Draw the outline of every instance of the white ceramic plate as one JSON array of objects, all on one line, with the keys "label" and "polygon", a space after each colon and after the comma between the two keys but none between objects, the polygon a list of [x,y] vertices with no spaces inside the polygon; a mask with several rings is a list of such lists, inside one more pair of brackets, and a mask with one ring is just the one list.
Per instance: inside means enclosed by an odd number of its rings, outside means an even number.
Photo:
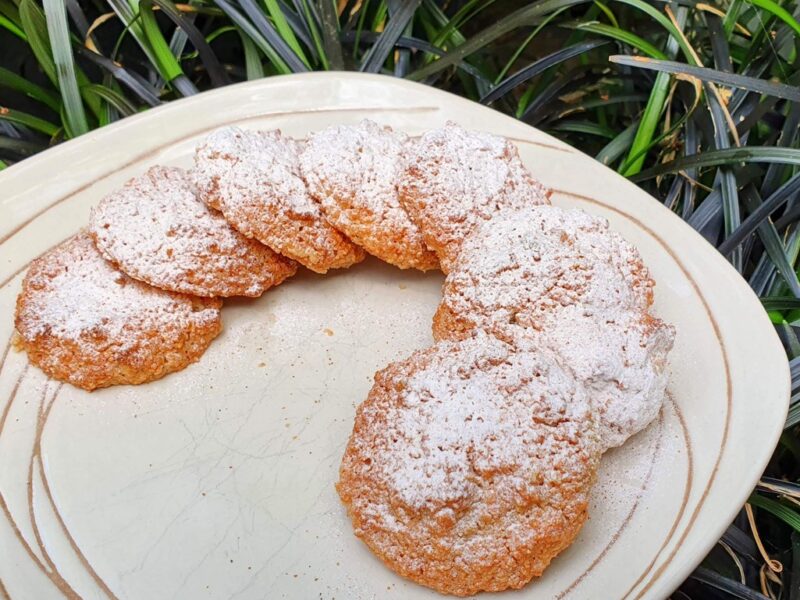
[{"label": "white ceramic plate", "polygon": [[507,598],[661,598],[669,594],[704,556],[741,506],[766,464],[784,421],[790,389],[785,355],[757,299],[726,261],[690,228],[633,184],[565,144],[499,113],[432,88],[384,77],[347,74],[282,76],[235,86],[169,104],[63,144],[0,173],[0,353],[0,509],[0,597],[49,599],[71,594],[86,598],[433,598],[437,594],[400,578],[381,565],[354,536],[332,486],[357,404],[367,395],[374,371],[431,343],[430,321],[439,298],[442,275],[403,272],[373,261],[322,278],[306,272],[254,301],[227,301],[224,313],[225,331],[197,364],[153,384],[86,392],[48,380],[20,354],[8,349],[14,302],[28,261],[71,235],[87,222],[89,208],[108,192],[155,163],[188,165],[197,138],[221,125],[281,129],[296,137],[334,123],[354,123],[365,117],[417,134],[450,120],[513,138],[533,174],[555,189],[554,203],[601,214],[641,251],[657,282],[655,311],[678,328],[671,364],[670,401],[652,427],[604,458],[589,521],[573,546],[557,559],[542,578]]}]

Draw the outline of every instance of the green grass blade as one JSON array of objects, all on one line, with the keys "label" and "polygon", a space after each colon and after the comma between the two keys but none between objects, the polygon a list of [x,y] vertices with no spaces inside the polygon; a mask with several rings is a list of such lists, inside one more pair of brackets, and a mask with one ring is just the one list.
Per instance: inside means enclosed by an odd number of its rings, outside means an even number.
[{"label": "green grass blade", "polygon": [[[21,0],[19,6],[20,19],[24,30],[28,38],[28,44],[38,63],[49,80],[58,88],[60,82],[50,43],[47,20],[41,8],[32,0]],[[73,67],[76,81],[79,89],[90,81],[78,67]],[[101,111],[100,104],[95,98],[85,98],[86,103],[95,115],[99,115]],[[62,106],[60,113],[66,116]]]},{"label": "green grass blade", "polygon": [[[637,173],[643,168],[647,153],[653,142],[653,138],[664,110],[670,83],[670,78],[665,74],[659,73],[653,85],[649,99],[644,111],[640,118],[640,123],[626,159],[620,167],[621,174],[629,177]],[[674,56],[677,52],[679,44],[682,44],[682,37],[678,32],[668,40],[665,53],[667,57]],[[677,15],[677,19],[682,27],[687,15],[686,7],[679,7]],[[663,18],[667,23],[661,21],[663,26],[675,28],[671,22],[659,13],[657,19]],[[652,15],[650,6],[642,9]]]},{"label": "green grass blade", "polygon": [[[782,241],[774,225],[767,215],[757,220],[757,231],[768,255],[790,290],[795,297],[800,297],[800,283],[797,274],[792,266],[784,249]],[[758,209],[766,204],[761,202],[754,188],[750,187],[742,192],[741,197],[752,216],[758,214]],[[747,224],[749,219],[741,225]],[[724,253],[720,245],[720,252]],[[740,225],[739,230],[744,228]],[[725,241],[730,240],[732,236]]]},{"label": "green grass blade", "polygon": [[[325,45],[315,19],[308,4],[309,0],[298,0],[299,4],[298,10],[301,14],[309,30],[310,36],[322,66],[324,70],[331,69],[326,50]],[[339,48],[341,54],[341,45]],[[340,60],[343,57],[339,56]]]},{"label": "green grass blade", "polygon": [[18,75],[4,68],[0,67],[0,86],[10,89],[23,94],[45,105],[52,110],[56,112],[60,112],[60,99],[58,95],[49,90],[43,88],[25,78]]},{"label": "green grass blade", "polygon": [[[724,225],[724,238],[728,237],[741,225],[740,204],[736,178],[733,171],[729,166],[720,166],[716,174],[714,188],[719,189],[722,196],[722,202]],[[713,126],[713,136],[714,148],[722,150],[732,147],[729,135],[729,126],[723,107],[718,98],[712,85],[704,83],[706,101]],[[731,263],[741,273],[743,265],[742,249],[738,246],[733,249],[730,255]]]},{"label": "green grass blade", "polygon": [[38,5],[32,0],[20,0],[19,10],[22,26],[28,39],[28,45],[44,73],[54,86],[58,87],[58,77],[56,71],[56,67],[51,54],[45,17]]},{"label": "green grass blade", "polygon": [[[657,22],[669,33],[671,37],[668,43],[668,49],[667,54],[672,54],[670,46],[675,44],[675,47],[680,48],[687,60],[693,64],[695,63],[693,51],[679,31],[672,22],[657,9],[641,0],[614,0],[617,2],[628,5],[637,9],[648,15]],[[681,14],[686,12],[686,7],[679,7],[678,16],[679,23],[681,20]]]},{"label": "green grass blade", "polygon": [[244,34],[248,36],[259,48],[272,63],[276,70],[282,74],[288,74],[292,72],[291,70],[269,42],[254,25],[226,0],[215,0],[216,3]]},{"label": "green grass blade", "polygon": [[[183,33],[179,40],[187,39],[191,42],[199,56],[213,85],[218,88],[231,82],[229,78],[216,55],[202,34],[190,19],[186,18],[171,0],[152,0],[161,10],[177,27],[175,34]],[[180,55],[180,51],[170,44],[170,53],[174,56]]]},{"label": "green grass blade", "polygon": [[97,84],[91,84],[83,88],[89,93],[96,95],[115,108],[118,112],[124,116],[131,116],[137,112],[136,107],[121,94],[112,88]]},{"label": "green grass blade", "polygon": [[284,66],[291,72],[305,72],[309,70],[282,37],[277,32],[272,24],[257,4],[255,0],[238,0],[238,4],[249,18],[252,23],[280,59]]},{"label": "green grass blade", "polygon": [[632,176],[639,172],[643,167],[647,152],[659,123],[661,122],[661,116],[668,93],[670,81],[669,74],[659,73],[655,81],[645,109],[640,118],[637,130],[629,151],[628,158],[621,167],[621,174],[628,177]]},{"label": "green grass blade", "polygon": [[512,75],[494,87],[480,99],[481,103],[488,104],[501,97],[518,86],[550,68],[605,44],[609,42],[602,40],[592,40],[563,48],[536,61]]},{"label": "green grass blade", "polygon": [[744,0],[732,0],[729,6],[723,21],[723,27],[728,39],[731,37],[737,23]]},{"label": "green grass blade", "polygon": [[800,515],[795,511],[774,500],[765,497],[758,494],[752,494],[748,501],[751,505],[767,511],[784,522],[796,531],[800,532]]},{"label": "green grass blade", "polygon": [[735,74],[704,67],[698,67],[672,61],[658,60],[637,56],[616,55],[609,57],[610,61],[619,64],[652,70],[662,73],[670,73],[693,77],[706,82],[710,82],[729,87],[735,87],[788,100],[794,102],[800,102],[800,88],[788,85]]},{"label": "green grass blade", "polygon": [[653,58],[667,60],[667,55],[662,52],[657,48],[642,38],[632,33],[617,27],[606,25],[595,21],[595,22],[568,24],[563,26],[569,27],[607,37],[620,41],[633,47]]},{"label": "green grass blade", "polygon": [[72,51],[67,21],[66,8],[62,0],[44,0],[43,4],[44,8],[53,59],[56,67],[59,88],[63,103],[63,110],[66,117],[66,125],[73,136],[83,135],[89,131],[89,125],[80,93],[76,77],[74,57]]},{"label": "green grass blade", "polygon": [[598,161],[605,165],[610,165],[618,159],[633,142],[638,127],[638,123],[633,123],[620,133],[599,152],[595,157]]},{"label": "green grass blade", "polygon": [[619,23],[615,16],[608,6],[602,2],[598,0],[594,0],[594,5],[601,10],[610,22],[613,27],[618,28],[620,27]]},{"label": "green grass blade", "polygon": [[[330,70],[340,71],[345,68],[341,43],[338,16],[336,12],[336,8],[332,0],[323,0],[320,4],[320,16],[324,53],[328,58]],[[362,17],[366,17],[366,10],[363,11]],[[363,20],[359,23],[363,26]]]},{"label": "green grass blade", "polygon": [[516,62],[532,41],[549,23],[560,15],[566,8],[555,11],[549,15],[538,25],[532,31],[518,47],[495,78],[494,84],[498,85],[500,81],[504,78],[509,70]]},{"label": "green grass blade", "polygon": [[278,33],[309,70],[311,66],[305,54],[289,24],[278,1],[276,0],[263,0],[266,8]]},{"label": "green grass blade", "polygon": [[722,592],[726,598],[737,598],[741,600],[770,600],[770,597],[753,590],[745,584],[722,575],[710,569],[702,567],[698,567],[691,575],[690,577]]},{"label": "green grass blade", "polygon": [[707,151],[703,153],[679,158],[643,171],[631,178],[634,181],[641,181],[664,174],[673,173],[688,168],[706,167],[724,165],[735,165],[740,162],[771,163],[779,163],[795,165],[800,165],[800,149],[776,147],[772,146],[763,146],[759,147],[739,147],[720,150]]},{"label": "green grass blade", "polygon": [[494,24],[475,34],[468,40],[441,58],[409,74],[407,78],[414,81],[420,81],[461,61],[467,56],[480,49],[505,34],[519,27],[530,24],[541,18],[555,11],[563,8],[587,3],[592,0],[544,0],[533,5],[521,8],[502,18]]},{"label": "green grass blade", "polygon": [[86,48],[78,46],[77,49],[80,55],[86,58],[111,75],[120,83],[130,90],[141,100],[151,106],[157,106],[160,102],[158,90],[154,87],[135,71],[129,71],[107,57],[97,54]]},{"label": "green grass blade", "polygon": [[781,6],[772,0],[746,0],[750,3],[767,11],[785,23],[800,37],[800,23],[786,10]]},{"label": "green grass blade", "polygon": [[782,297],[765,297],[760,299],[765,310],[770,311],[784,311],[800,309],[800,298]]},{"label": "green grass blade", "polygon": [[361,72],[378,73],[392,51],[397,40],[401,35],[412,18],[421,0],[406,0],[398,11],[392,14],[387,26],[363,58],[360,67]]},{"label": "green grass blade", "polygon": [[718,249],[725,255],[745,240],[762,222],[792,199],[800,197],[800,173],[784,184],[762,203],[759,199],[751,203],[753,206],[748,217],[740,226]]},{"label": "green grass blade", "polygon": [[155,57],[159,72],[166,81],[170,82],[184,75],[183,70],[172,52],[157,23],[153,10],[153,0],[140,0],[139,4],[140,14],[140,22],[145,36]]},{"label": "green grass blade", "polygon": [[240,31],[239,33],[243,46],[245,61],[245,71],[248,80],[262,79],[265,74],[258,49],[249,37]]},{"label": "green grass blade", "polygon": [[[35,141],[31,141],[0,135],[0,152],[6,153],[10,152],[22,158],[28,157],[44,150],[48,146]],[[8,123],[4,121],[2,123]]]},{"label": "green grass blade", "polygon": [[606,138],[612,140],[616,138],[616,132],[610,128],[602,126],[592,121],[586,121],[564,120],[548,128],[552,131],[569,132],[592,135]]},{"label": "green grass blade", "polygon": [[[133,9],[127,0],[106,0],[116,14],[125,26],[125,32],[129,32],[133,37],[147,58],[149,63],[158,70],[160,68],[157,57],[156,57],[145,34],[137,11]],[[162,78],[165,78],[163,73],[161,73]],[[116,50],[112,55],[116,55]]]},{"label": "green grass blade", "polygon": [[24,125],[32,129],[40,132],[50,137],[55,136],[59,130],[59,127],[45,120],[24,112],[0,106],[0,120],[3,120]]},{"label": "green grass blade", "polygon": [[433,45],[442,46],[449,42],[452,47],[458,46],[466,41],[466,39],[459,29],[468,22],[468,21],[493,4],[496,0],[469,0],[462,5],[452,17],[448,17],[437,4],[434,0],[426,0],[426,6],[436,20],[439,27],[441,28],[432,40]]},{"label": "green grass blade", "polygon": [[3,15],[0,15],[0,27],[5,29],[21,39],[26,42],[28,41],[27,37],[23,30],[10,20]]}]

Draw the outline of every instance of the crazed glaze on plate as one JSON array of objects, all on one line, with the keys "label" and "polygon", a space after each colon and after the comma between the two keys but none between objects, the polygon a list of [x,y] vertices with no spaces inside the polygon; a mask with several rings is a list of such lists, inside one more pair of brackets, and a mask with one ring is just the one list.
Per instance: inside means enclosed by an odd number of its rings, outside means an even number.
[{"label": "crazed glaze on plate", "polygon": [[431,88],[385,77],[350,74],[306,74],[240,84],[157,108],[61,145],[0,173],[0,423],[0,598],[264,598],[434,598],[436,593],[401,579],[382,566],[356,538],[332,487],[357,403],[365,397],[375,370],[431,342],[430,322],[441,292],[442,275],[401,272],[371,259],[351,269],[321,277],[306,272],[258,299],[227,301],[223,316],[225,331],[199,363],[153,384],[88,393],[48,380],[9,346],[14,302],[27,262],[79,230],[99,198],[154,164],[189,166],[194,144],[209,130],[231,123],[247,128],[279,128],[296,137],[335,123],[356,123],[365,117],[415,135],[450,120],[513,138],[533,174],[555,190],[553,204],[578,207],[610,219],[611,227],[637,246],[657,282],[655,312],[678,329],[670,362],[670,399],[655,424],[604,458],[588,521],[575,544],[556,560],[541,579],[506,598],[593,598],[600,588],[606,598],[663,598],[679,585],[728,525],[762,472],[783,426],[790,393],[786,357],[758,300],[726,261],[688,226],[632,184],[590,158],[540,132],[497,112]]}]

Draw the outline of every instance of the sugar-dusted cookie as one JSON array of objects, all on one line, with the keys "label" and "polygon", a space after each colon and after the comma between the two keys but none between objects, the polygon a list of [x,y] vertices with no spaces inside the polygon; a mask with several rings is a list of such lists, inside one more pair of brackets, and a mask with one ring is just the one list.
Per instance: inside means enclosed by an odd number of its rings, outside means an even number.
[{"label": "sugar-dusted cookie", "polygon": [[412,222],[398,200],[396,185],[401,166],[401,153],[407,141],[407,135],[364,119],[358,126],[332,126],[310,136],[300,155],[301,168],[311,195],[320,203],[330,223],[371,254],[400,268],[415,268],[423,271],[438,268],[438,260],[434,252],[428,249],[417,226]]},{"label": "sugar-dusted cookie", "polygon": [[459,342],[444,342],[392,364],[376,375],[374,387],[357,411],[353,432],[342,460],[337,487],[357,534],[393,571],[441,592],[463,596],[520,587],[543,572],[554,557],[572,542],[586,519],[589,491],[594,480],[599,455],[592,413],[584,390],[554,354],[532,348],[522,351],[484,334]]},{"label": "sugar-dusted cookie", "polygon": [[438,254],[443,271],[448,272],[459,251],[460,245],[473,227],[489,218],[500,208],[519,208],[549,203],[549,192],[533,178],[520,159],[516,146],[507,139],[491,134],[466,130],[451,121],[441,128],[429,131],[407,145],[404,151],[404,166],[398,182],[398,190],[401,203],[413,221],[419,226],[426,244]]},{"label": "sugar-dusted cookie", "polygon": [[672,345],[675,330],[647,313],[653,299],[653,281],[637,250],[617,233],[609,230],[607,221],[578,210],[566,210],[548,205],[518,210],[504,210],[476,228],[468,237],[443,287],[443,297],[433,321],[434,339],[459,339],[471,335],[477,329],[487,331],[517,345],[520,332],[541,334],[538,341],[559,354],[589,389],[599,417],[601,437],[606,448],[617,446],[646,426],[658,414],[666,392],[666,357]]},{"label": "sugar-dusted cookie", "polygon": [[132,179],[121,188],[105,197],[91,213],[90,232],[101,254],[130,276],[162,289],[201,296],[258,296],[271,287],[279,284],[296,272],[296,264],[262,244],[239,233],[229,225],[219,212],[209,208],[196,197],[186,172],[182,169],[157,166]]},{"label": "sugar-dusted cookie", "polygon": [[330,269],[348,267],[364,259],[365,252],[324,219],[320,205],[311,198],[301,176],[298,156],[302,143],[282,135],[280,131],[250,131],[228,126],[212,133],[197,147],[192,177],[198,195],[205,203],[221,212],[231,225],[247,237],[253,237],[282,255],[297,261],[313,271],[324,273]]},{"label": "sugar-dusted cookie", "polygon": [[221,329],[220,300],[167,292],[130,278],[101,257],[88,233],[82,232],[33,262],[23,282],[22,291],[17,300],[15,325],[18,335],[17,343],[27,351],[30,361],[50,376],[88,390],[118,384],[138,384],[154,380],[185,367],[198,359]]}]

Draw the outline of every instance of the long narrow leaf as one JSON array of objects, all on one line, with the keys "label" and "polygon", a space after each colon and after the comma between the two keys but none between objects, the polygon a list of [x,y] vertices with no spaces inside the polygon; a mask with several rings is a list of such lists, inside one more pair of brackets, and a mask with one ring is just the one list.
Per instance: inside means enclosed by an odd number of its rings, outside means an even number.
[{"label": "long narrow leaf", "polygon": [[118,81],[129,89],[139,98],[151,106],[157,106],[160,102],[158,95],[158,91],[136,73],[128,70],[111,60],[84,47],[78,47],[78,53],[94,63],[109,73]]},{"label": "long narrow leaf", "polygon": [[679,158],[646,170],[632,177],[632,181],[639,181],[669,173],[674,173],[687,168],[715,166],[733,164],[740,162],[773,163],[800,165],[800,149],[775,147],[741,147],[722,150],[707,151],[705,153]]},{"label": "long narrow leaf", "polygon": [[14,123],[18,123],[24,125],[51,137],[57,134],[59,127],[47,121],[24,112],[0,106],[0,120],[5,120]]},{"label": "long narrow leaf", "polygon": [[[312,43],[323,69],[328,70],[330,66],[324,42],[320,30],[320,24],[309,4],[310,0],[293,0],[299,16],[298,19],[299,24],[307,28],[310,40],[306,42],[309,47],[312,47]],[[341,59],[341,46],[339,46],[339,59]]]},{"label": "long narrow leaf", "polygon": [[83,135],[89,131],[89,125],[84,108],[76,78],[74,57],[72,51],[68,28],[66,8],[63,0],[44,0],[43,4],[46,18],[53,60],[55,64],[59,88],[63,103],[63,109],[66,116],[67,131],[73,136]]},{"label": "long narrow leaf", "polygon": [[252,40],[272,63],[277,71],[282,74],[290,74],[291,70],[276,51],[270,43],[252,23],[226,0],[213,0],[240,29],[245,34]]},{"label": "long narrow leaf", "polygon": [[[779,137],[777,141],[777,145],[783,147],[791,147],[800,134],[800,102],[789,105],[787,115]],[[773,193],[779,185],[779,184],[786,166],[775,164],[769,166],[763,180],[761,191],[762,195],[768,195]]]},{"label": "long narrow leaf", "polygon": [[136,113],[136,107],[129,102],[126,98],[113,89],[101,85],[91,84],[84,88],[87,92],[95,94],[110,104],[120,113],[124,116],[130,116]]},{"label": "long narrow leaf", "polygon": [[174,24],[183,31],[198,53],[214,86],[223,86],[231,82],[214,52],[206,41],[203,35],[191,21],[184,17],[171,0],[152,0]]},{"label": "long narrow leaf", "polygon": [[289,24],[281,4],[276,0],[263,0],[266,8],[279,35],[309,70],[311,66],[292,29]]},{"label": "long narrow leaf", "polygon": [[547,55],[502,81],[480,100],[482,104],[488,104],[504,95],[516,87],[554,66],[608,43],[604,40],[593,40],[568,47]]},{"label": "long narrow leaf", "polygon": [[10,20],[6,17],[0,14],[0,28],[3,28],[10,32],[25,42],[29,41],[28,40],[27,36],[23,30]]},{"label": "long narrow leaf", "polygon": [[[399,48],[406,48],[419,51],[437,56],[442,56],[446,53],[425,41],[417,38],[402,36],[395,41],[395,46]],[[491,82],[475,67],[465,61],[456,66],[457,68],[467,73],[477,80],[484,81],[487,85]],[[380,35],[372,32],[362,32],[359,37],[361,41],[368,43],[375,42]],[[355,43],[357,32],[345,32],[342,41],[346,44]]]},{"label": "long narrow leaf", "polygon": [[757,494],[752,494],[748,501],[752,505],[764,510],[772,514],[783,521],[788,525],[800,533],[800,514],[778,502]]},{"label": "long narrow leaf", "polygon": [[700,567],[692,573],[691,578],[724,592],[727,596],[744,600],[770,600],[769,597],[753,590],[746,585],[734,580],[729,579],[707,568]]},{"label": "long narrow leaf", "polygon": [[[720,190],[722,201],[724,232],[725,237],[729,236],[741,223],[737,183],[733,171],[727,166],[721,166],[716,173],[715,182],[715,188]],[[713,92],[712,84],[706,84],[706,102],[709,108],[714,128],[714,147],[720,150],[730,148],[730,141],[728,133],[729,126],[725,116],[724,109],[718,98]],[[731,262],[738,271],[742,272],[742,255],[741,248],[735,246],[731,252]]]},{"label": "long narrow leaf", "polygon": [[721,253],[726,254],[741,243],[752,233],[756,230],[761,222],[790,199],[796,197],[800,192],[800,174],[798,174],[780,188],[765,201],[758,206],[729,238],[724,241],[718,248]]},{"label": "long narrow leaf", "polygon": [[19,7],[19,13],[23,28],[28,39],[28,43],[31,50],[44,73],[54,86],[58,86],[58,77],[50,49],[46,20],[40,8],[31,0],[21,0]]},{"label": "long narrow leaf", "polygon": [[[342,48],[340,38],[339,24],[334,4],[331,0],[322,0],[321,4],[320,13],[321,27],[324,51],[325,54],[328,58],[330,69],[337,71],[344,70],[344,62]],[[366,9],[361,15],[366,17]]]},{"label": "long narrow leaf", "polygon": [[[21,158],[30,156],[45,149],[46,145],[36,142],[19,139],[14,139],[0,134],[0,152],[7,153],[11,153]],[[5,121],[0,121],[0,123],[8,123]]]},{"label": "long narrow leaf", "polygon": [[198,91],[185,77],[183,70],[164,37],[156,21],[153,11],[153,0],[140,0],[139,5],[142,28],[158,64],[160,73],[164,79],[172,84],[183,96],[192,95]]},{"label": "long narrow leaf", "polygon": [[519,27],[532,23],[538,18],[543,17],[561,8],[587,3],[592,0],[544,0],[533,5],[521,8],[506,16],[477,34],[438,60],[409,74],[407,78],[416,81],[421,81],[434,74],[455,64],[474,52],[482,48],[501,36]]},{"label": "long narrow leaf", "polygon": [[772,0],[746,0],[752,4],[768,11],[788,25],[798,35],[800,35],[800,23],[787,11],[781,6]]},{"label": "long narrow leaf", "polygon": [[0,67],[0,86],[10,89],[23,94],[45,105],[57,113],[60,109],[60,99],[58,95],[4,68]]},{"label": "long narrow leaf", "polygon": [[[634,140],[631,145],[627,158],[620,166],[620,173],[626,176],[631,176],[637,173],[642,169],[647,153],[652,145],[654,136],[664,110],[670,82],[669,75],[659,73],[654,83],[646,106],[641,116]],[[683,39],[681,35],[672,37],[667,41],[665,57],[672,57],[677,53],[679,41]],[[687,10],[681,6],[678,15],[679,22],[686,20]]]},{"label": "long narrow leaf", "polygon": [[259,79],[264,77],[264,71],[260,56],[257,48],[250,38],[246,36],[243,32],[239,32],[242,42],[244,52],[246,76],[248,80],[252,80]]},{"label": "long narrow leaf", "polygon": [[305,72],[309,70],[287,43],[278,33],[254,0],[239,0],[239,4],[250,19],[253,24],[277,55],[284,67],[289,69],[292,72]]},{"label": "long narrow leaf", "polygon": [[413,16],[421,0],[406,0],[397,12],[390,17],[389,24],[381,34],[376,42],[365,55],[360,66],[360,71],[375,73],[379,72],[393,48],[398,38],[401,37],[406,27]]},{"label": "long narrow leaf", "polygon": [[[800,298],[800,281],[785,252],[782,241],[774,225],[766,215],[757,223],[757,231],[768,255],[794,296]],[[764,203],[760,203],[760,198],[752,186],[744,190],[742,197],[748,209],[752,211],[755,215]]]},{"label": "long narrow leaf", "polygon": [[729,87],[735,87],[781,98],[795,102],[800,102],[800,89],[792,86],[724,72],[713,69],[688,65],[679,62],[658,60],[637,56],[614,55],[609,57],[610,61],[619,64],[691,77]]},{"label": "long narrow leaf", "polygon": [[658,59],[667,60],[668,56],[644,39],[628,31],[598,22],[595,21],[591,22],[579,23],[572,25],[577,29],[611,38],[622,42],[639,50],[650,57]]}]

